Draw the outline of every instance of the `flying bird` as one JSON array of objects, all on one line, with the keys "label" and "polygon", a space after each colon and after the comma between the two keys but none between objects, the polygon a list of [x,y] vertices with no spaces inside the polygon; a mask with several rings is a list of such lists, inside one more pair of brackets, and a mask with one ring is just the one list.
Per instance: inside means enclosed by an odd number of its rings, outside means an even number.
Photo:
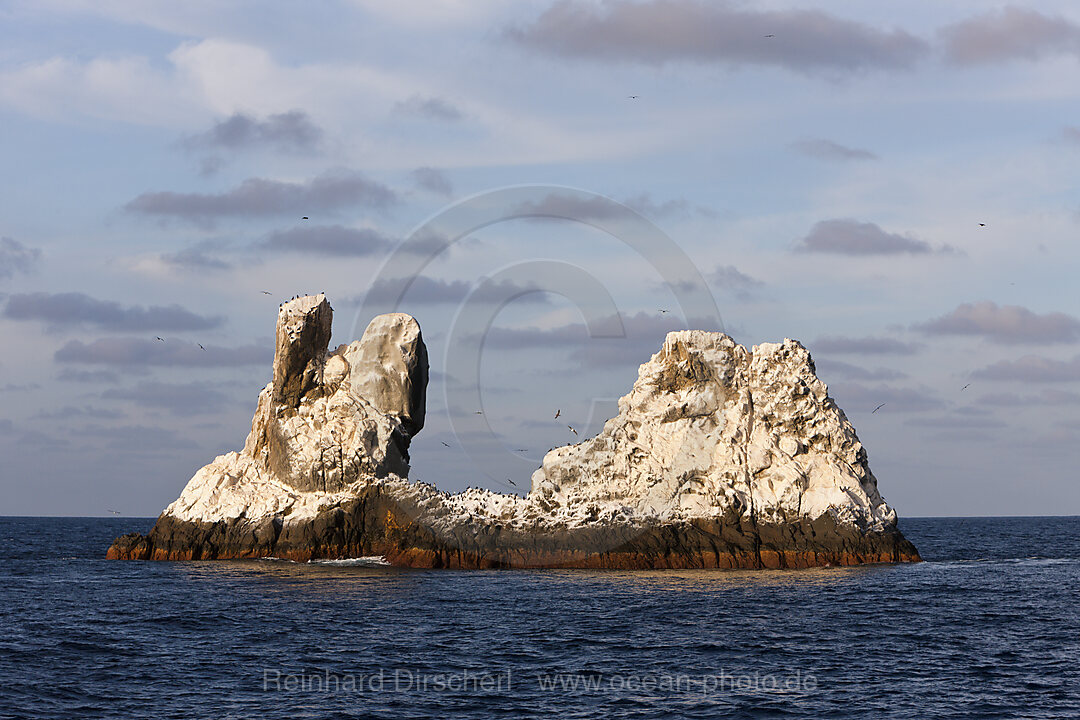
[{"label": "flying bird", "polygon": [[981,227],[985,227],[986,225],[986,223],[979,223],[977,224]]},{"label": "flying bird", "polygon": [[268,291],[260,291],[265,295],[272,295],[272,293]]},{"label": "flying bird", "polygon": [[443,441],[440,441],[442,445],[443,445],[448,448],[451,447],[450,445]]},{"label": "flying bird", "polygon": [[197,342],[198,347],[202,350],[204,351],[206,350],[205,347],[198,343]]},{"label": "flying bird", "polygon": [[309,218],[308,216],[304,216],[300,219],[304,220],[308,220]]},{"label": "flying bird", "polygon": [[517,449],[514,451],[519,452],[528,452],[528,449]]},{"label": "flying bird", "polygon": [[507,478],[507,482],[511,485],[517,488],[516,483],[515,483],[509,478]]},{"label": "flying bird", "polygon": [[886,403],[882,403],[873,410],[872,413],[873,414],[875,413],[883,407],[884,407]]},{"label": "flying bird", "polygon": [[628,99],[638,99],[639,96],[635,95],[630,95],[632,96],[628,96]]},{"label": "flying bird", "polygon": [[557,419],[560,417],[561,413],[561,409],[557,409],[557,411],[554,417]]},{"label": "flying bird", "polygon": [[763,36],[766,38],[774,38],[775,36],[775,34],[767,34]]},{"label": "flying bird", "polygon": [[966,390],[969,386],[970,388],[971,383],[969,383],[967,384],[961,388],[961,391]]},{"label": "flying bird", "polygon": [[572,426],[568,425],[567,424],[568,429],[575,435],[578,435],[578,433]]},{"label": "flying bird", "polygon": [[665,314],[669,312],[669,310],[665,309],[659,309],[659,311],[661,314]]},{"label": "flying bird", "polygon": [[476,411],[475,414],[480,415],[484,414],[483,413],[482,411]]},{"label": "flying bird", "polygon": [[165,342],[165,339],[159,336],[157,336],[156,339],[158,341]]},{"label": "flying bird", "polygon": [[107,510],[107,512],[108,512],[115,515],[118,515],[122,514],[118,511],[114,510]]}]

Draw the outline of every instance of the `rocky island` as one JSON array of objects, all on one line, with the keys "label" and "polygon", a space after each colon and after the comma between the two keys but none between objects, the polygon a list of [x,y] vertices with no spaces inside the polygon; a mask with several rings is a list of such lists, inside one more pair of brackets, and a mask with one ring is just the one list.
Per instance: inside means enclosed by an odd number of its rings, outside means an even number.
[{"label": "rocky island", "polygon": [[424,427],[428,358],[418,322],[404,313],[374,317],[360,340],[327,353],[333,312],[325,296],[300,297],[280,306],[272,381],[262,391],[244,449],[220,456],[196,473],[148,534],[118,537],[107,553],[113,559],[192,560],[269,557],[297,560],[380,556],[393,565],[428,568],[786,568],[920,560],[916,548],[898,531],[895,511],[882,500],[864,448],[844,413],[829,396],[805,347],[793,340],[744,348],[722,332],[682,331],[669,333],[658,353],[640,367],[638,379],[598,436],[547,452],[525,497],[476,489],[454,494],[408,479],[410,441]]}]

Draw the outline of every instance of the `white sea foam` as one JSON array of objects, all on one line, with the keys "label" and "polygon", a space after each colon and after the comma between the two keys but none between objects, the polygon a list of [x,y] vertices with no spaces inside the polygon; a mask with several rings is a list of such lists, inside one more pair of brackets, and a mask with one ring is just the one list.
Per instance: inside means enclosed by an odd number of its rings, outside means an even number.
[{"label": "white sea foam", "polygon": [[309,561],[312,564],[335,566],[387,567],[393,566],[382,556],[364,556],[356,558],[330,559],[322,559]]}]

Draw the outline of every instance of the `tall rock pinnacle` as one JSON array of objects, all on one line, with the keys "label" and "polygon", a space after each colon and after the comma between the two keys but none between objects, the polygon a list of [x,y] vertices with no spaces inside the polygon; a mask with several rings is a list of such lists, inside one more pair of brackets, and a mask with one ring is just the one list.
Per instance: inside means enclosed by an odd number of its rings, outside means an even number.
[{"label": "tall rock pinnacle", "polygon": [[331,335],[333,311],[324,294],[299,297],[281,305],[277,321],[276,344],[273,374],[273,398],[276,403],[292,408],[298,408],[302,398],[321,383],[327,348]]}]

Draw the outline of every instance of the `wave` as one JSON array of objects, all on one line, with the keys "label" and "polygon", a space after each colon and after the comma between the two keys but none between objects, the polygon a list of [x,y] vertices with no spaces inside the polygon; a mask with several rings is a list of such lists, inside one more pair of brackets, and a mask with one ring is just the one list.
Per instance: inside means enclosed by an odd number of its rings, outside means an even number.
[{"label": "wave", "polygon": [[391,563],[387,561],[385,557],[381,556],[363,556],[365,557],[321,560],[311,560],[310,563],[315,564],[331,566],[350,566],[373,567],[392,567]]}]

